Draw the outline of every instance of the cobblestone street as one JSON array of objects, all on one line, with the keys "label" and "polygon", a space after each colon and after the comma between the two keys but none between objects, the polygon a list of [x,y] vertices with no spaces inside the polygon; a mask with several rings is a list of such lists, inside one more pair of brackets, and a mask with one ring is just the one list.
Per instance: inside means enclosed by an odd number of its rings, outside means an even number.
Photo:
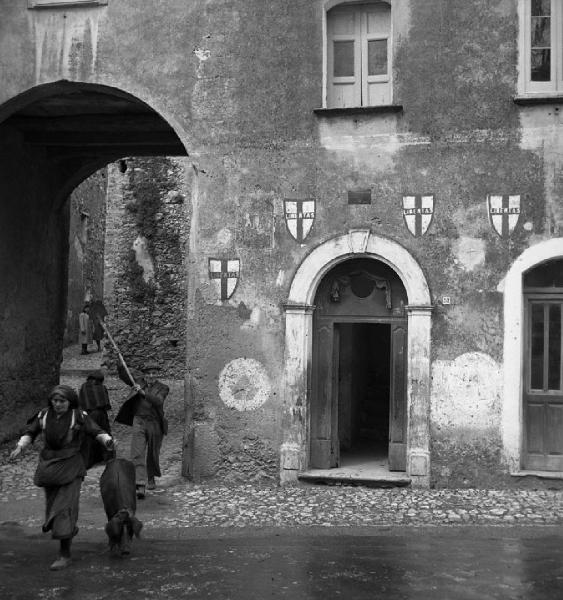
[{"label": "cobblestone street", "polygon": [[[408,488],[374,489],[365,487],[302,485],[286,487],[260,484],[238,485],[194,485],[181,477],[181,452],[183,405],[182,381],[167,381],[171,388],[166,414],[173,425],[163,444],[162,457],[163,477],[158,480],[158,488],[138,504],[138,514],[147,529],[151,527],[307,527],[461,525],[523,525],[528,526],[557,525],[563,523],[563,490],[483,490],[471,489],[425,490]],[[32,484],[40,442],[15,462],[8,462],[8,455],[14,444],[6,445],[0,449],[0,522],[16,522],[26,527],[40,528],[43,514],[43,491]],[[89,471],[82,488],[79,524],[82,529],[101,529],[105,520],[97,483],[104,466],[99,466]],[[82,371],[99,366],[100,355],[95,353],[81,358],[72,348],[66,350],[62,381],[77,388],[85,378]],[[108,378],[106,382],[114,409],[127,395],[127,387],[118,379]],[[129,428],[112,424],[118,444],[118,455],[127,457],[129,446]]]}]

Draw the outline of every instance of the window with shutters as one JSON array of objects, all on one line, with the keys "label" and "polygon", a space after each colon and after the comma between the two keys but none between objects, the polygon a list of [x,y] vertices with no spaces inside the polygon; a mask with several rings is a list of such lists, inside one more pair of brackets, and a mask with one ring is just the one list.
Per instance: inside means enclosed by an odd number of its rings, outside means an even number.
[{"label": "window with shutters", "polygon": [[563,0],[520,0],[520,92],[526,94],[551,94],[563,92]]},{"label": "window with shutters", "polygon": [[391,6],[386,2],[373,2],[373,3],[338,5],[327,12],[327,108],[341,108],[388,105],[392,104],[391,47]]}]

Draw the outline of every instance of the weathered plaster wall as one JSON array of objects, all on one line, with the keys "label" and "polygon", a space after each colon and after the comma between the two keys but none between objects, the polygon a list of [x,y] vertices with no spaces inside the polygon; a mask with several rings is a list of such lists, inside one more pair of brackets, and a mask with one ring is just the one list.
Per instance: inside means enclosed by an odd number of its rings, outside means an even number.
[{"label": "weathered plaster wall", "polygon": [[479,483],[491,483],[501,470],[499,461],[501,446],[501,435],[500,428],[501,406],[500,397],[502,385],[501,370],[497,362],[488,355],[480,352],[469,352],[457,356],[452,360],[436,360],[432,367],[432,436],[433,458],[432,466],[434,479],[446,485],[451,484],[455,486]]}]

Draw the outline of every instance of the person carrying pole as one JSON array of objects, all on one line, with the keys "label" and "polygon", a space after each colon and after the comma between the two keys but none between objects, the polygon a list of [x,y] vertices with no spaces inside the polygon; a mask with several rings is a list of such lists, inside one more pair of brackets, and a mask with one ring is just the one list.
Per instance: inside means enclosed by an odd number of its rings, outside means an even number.
[{"label": "person carrying pole", "polygon": [[160,462],[160,451],[164,435],[168,433],[168,424],[164,414],[164,402],[169,392],[169,387],[156,379],[160,366],[154,362],[145,363],[142,372],[128,367],[118,347],[103,321],[100,322],[106,333],[118,356],[118,373],[121,380],[132,388],[131,393],[118,411],[115,421],[132,427],[130,458],[135,467],[136,479],[136,493],[138,499],[145,499],[146,490],[153,490],[156,486],[155,477],[161,477]]}]

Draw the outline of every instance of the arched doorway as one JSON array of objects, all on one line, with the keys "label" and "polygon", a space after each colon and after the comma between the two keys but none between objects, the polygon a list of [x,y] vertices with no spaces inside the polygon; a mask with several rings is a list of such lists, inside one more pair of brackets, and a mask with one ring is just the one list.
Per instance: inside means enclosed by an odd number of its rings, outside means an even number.
[{"label": "arched doorway", "polygon": [[396,471],[406,471],[406,419],[407,293],[399,277],[390,267],[380,261],[362,258],[344,261],[329,271],[319,285],[314,299],[312,384],[311,389],[311,435],[310,468],[325,469],[369,462]]},{"label": "arched doorway", "polygon": [[0,194],[3,199],[0,208],[0,266],[3,276],[0,304],[4,318],[0,323],[0,397],[5,399],[5,409],[0,417],[0,431],[8,438],[43,400],[46,389],[58,381],[66,314],[66,294],[68,274],[68,233],[69,223],[68,196],[76,186],[101,167],[124,156],[187,156],[186,149],[178,134],[159,113],[136,96],[109,86],[66,81],[57,81],[29,89],[0,106]]},{"label": "arched doorway", "polygon": [[395,273],[405,290],[408,303],[405,307],[407,325],[406,356],[406,472],[415,486],[428,486],[430,471],[430,337],[432,308],[428,286],[423,271],[408,251],[396,242],[373,234],[368,230],[351,230],[351,232],[326,241],[311,251],[298,268],[291,284],[288,299],[285,305],[285,346],[283,392],[284,405],[283,440],[280,451],[280,479],[283,484],[296,481],[300,473],[311,465],[311,394],[312,378],[315,296],[323,279],[334,267],[351,259],[370,259],[386,265]]},{"label": "arched doorway", "polygon": [[563,259],[553,259],[524,272],[523,283],[525,323],[523,375],[524,447],[522,457],[522,467],[526,470],[553,471],[563,472],[563,340],[562,336],[563,284]]},{"label": "arched doorway", "polygon": [[[563,258],[563,238],[555,238],[535,245],[527,249],[516,259],[498,287],[498,291],[504,292],[504,337],[503,366],[504,372],[502,426],[504,457],[512,474],[528,470],[536,472],[548,471],[550,448],[557,450],[558,439],[545,444],[549,431],[544,425],[549,412],[555,410],[550,417],[559,420],[557,402],[550,402],[549,397],[557,397],[557,390],[549,390],[549,371],[550,341],[556,338],[550,334],[549,325],[554,326],[551,316],[555,316],[556,310],[551,309],[550,296],[557,302],[558,286],[552,285],[550,278],[544,279],[542,274],[550,273]],[[539,378],[532,384],[532,360],[535,360],[536,377],[539,377],[540,356],[541,360],[541,390]],[[551,362],[555,366],[557,354],[552,341]],[[539,353],[540,341],[544,344],[545,352]],[[535,285],[542,281],[551,285]]]}]

